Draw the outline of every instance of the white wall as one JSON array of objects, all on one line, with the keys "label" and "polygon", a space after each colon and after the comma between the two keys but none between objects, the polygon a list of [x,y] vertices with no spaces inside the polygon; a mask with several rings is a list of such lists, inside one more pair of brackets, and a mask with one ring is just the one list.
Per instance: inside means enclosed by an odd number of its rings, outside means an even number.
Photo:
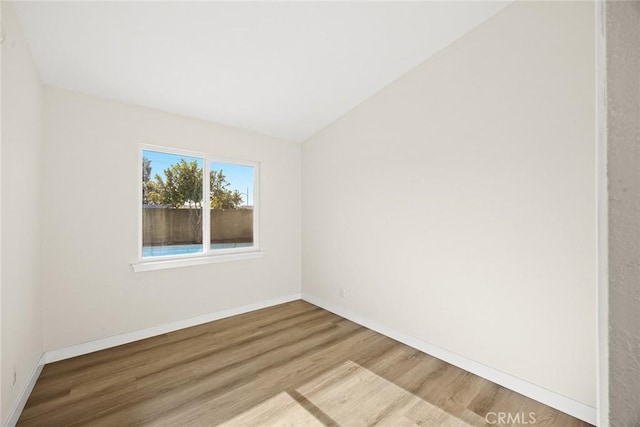
[{"label": "white wall", "polygon": [[[596,240],[594,5],[586,2],[515,3],[373,96],[303,144],[303,292],[368,319],[591,406],[595,408]],[[339,288],[346,288],[346,296],[340,299]]]},{"label": "white wall", "polygon": [[[46,131],[43,206],[43,263],[45,350],[50,350],[300,292],[301,166],[300,146],[214,124],[47,87],[46,94]],[[261,243],[265,258],[166,270],[134,273],[129,265],[137,259],[138,143],[145,143],[211,153],[227,157],[261,162]]]},{"label": "white wall", "polygon": [[[1,221],[2,237],[1,246],[2,360],[1,364],[2,392],[1,416],[3,424],[23,390],[42,353],[42,329],[40,271],[40,228],[39,216],[42,205],[41,180],[41,165],[43,89],[34,66],[29,49],[11,3],[2,1],[2,26],[5,31],[6,38],[1,47],[2,61],[2,118],[1,198],[2,210]],[[16,385],[12,387],[12,369],[15,365],[17,375]]]}]

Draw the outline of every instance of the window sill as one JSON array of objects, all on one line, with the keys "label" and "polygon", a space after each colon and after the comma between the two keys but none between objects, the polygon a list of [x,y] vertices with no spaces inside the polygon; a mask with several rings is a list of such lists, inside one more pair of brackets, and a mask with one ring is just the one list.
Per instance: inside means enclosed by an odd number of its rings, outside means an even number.
[{"label": "window sill", "polygon": [[134,272],[139,272],[166,269],[206,264],[236,261],[263,258],[265,252],[261,251],[252,251],[250,252],[234,253],[185,258],[148,261],[144,261],[132,264],[131,265]]}]

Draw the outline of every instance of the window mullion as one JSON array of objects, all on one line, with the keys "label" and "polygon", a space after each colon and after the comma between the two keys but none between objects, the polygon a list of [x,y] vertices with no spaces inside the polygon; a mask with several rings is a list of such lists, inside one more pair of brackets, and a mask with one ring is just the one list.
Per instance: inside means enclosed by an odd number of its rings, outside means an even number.
[{"label": "window mullion", "polygon": [[209,160],[205,157],[203,160],[203,201],[202,205],[203,213],[202,211],[203,219],[203,230],[202,234],[203,238],[203,253],[207,255],[210,251],[210,183],[209,174],[210,176]]}]

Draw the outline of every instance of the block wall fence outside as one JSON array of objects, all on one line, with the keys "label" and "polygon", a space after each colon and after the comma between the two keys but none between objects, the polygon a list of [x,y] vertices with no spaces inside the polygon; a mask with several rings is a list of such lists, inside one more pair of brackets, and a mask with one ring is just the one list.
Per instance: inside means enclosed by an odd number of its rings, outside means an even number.
[{"label": "block wall fence outside", "polygon": [[[196,222],[199,214],[201,210],[189,209],[150,208],[146,207],[143,210],[143,246],[167,244],[181,244],[202,243],[202,221]],[[243,242],[251,242],[253,238],[253,209],[237,209],[227,210],[211,209],[210,241],[214,243]]]}]

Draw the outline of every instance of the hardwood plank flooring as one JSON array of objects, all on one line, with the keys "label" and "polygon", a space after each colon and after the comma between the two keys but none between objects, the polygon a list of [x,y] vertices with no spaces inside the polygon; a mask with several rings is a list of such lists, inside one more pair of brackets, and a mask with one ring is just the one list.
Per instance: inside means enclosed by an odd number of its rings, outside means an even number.
[{"label": "hardwood plank flooring", "polygon": [[521,423],[503,423],[499,425],[524,425],[530,412],[535,413],[536,425],[566,427],[589,425],[576,419],[303,301],[285,304],[217,321],[51,364],[45,366],[18,422],[19,426],[329,426],[488,426],[486,414],[504,412],[520,417]]}]

